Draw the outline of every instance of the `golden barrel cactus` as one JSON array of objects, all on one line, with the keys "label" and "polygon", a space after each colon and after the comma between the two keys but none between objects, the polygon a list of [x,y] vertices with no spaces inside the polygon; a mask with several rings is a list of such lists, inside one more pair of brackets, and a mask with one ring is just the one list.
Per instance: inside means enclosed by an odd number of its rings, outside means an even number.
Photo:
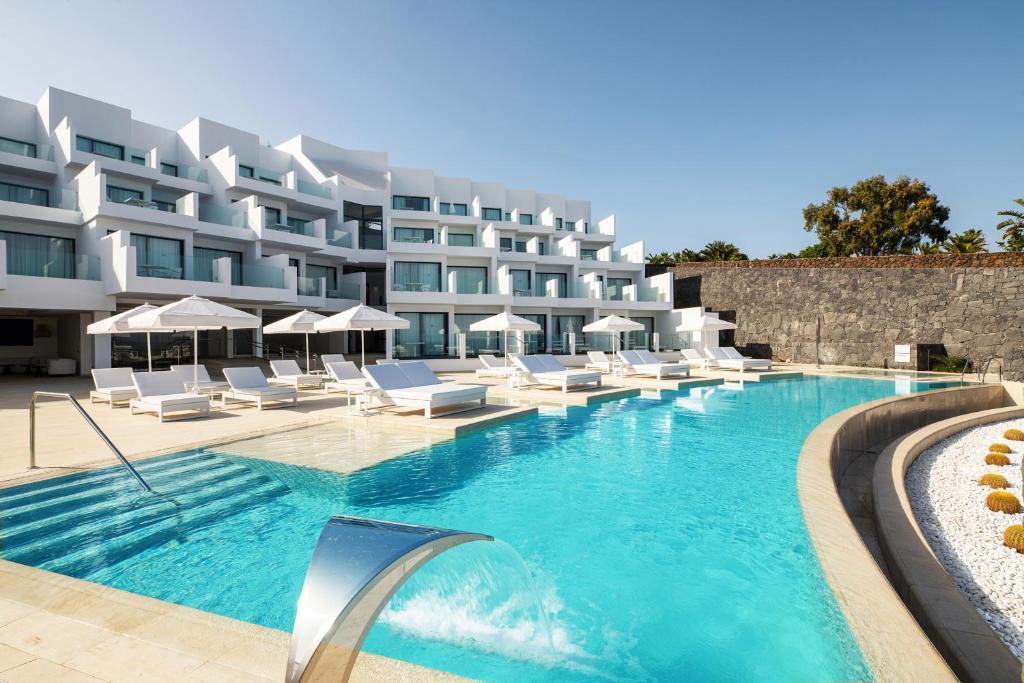
[{"label": "golden barrel cactus", "polygon": [[1004,532],[1003,539],[1004,545],[1020,553],[1024,554],[1024,525],[1017,524],[1007,527]]},{"label": "golden barrel cactus", "polygon": [[986,501],[986,505],[990,510],[1007,514],[1016,514],[1020,512],[1021,508],[1020,502],[1014,494],[1004,491],[994,491],[987,496]]},{"label": "golden barrel cactus", "polygon": [[1010,460],[1006,454],[993,452],[986,455],[985,460],[985,464],[996,466],[1006,466],[1010,464]]},{"label": "golden barrel cactus", "polygon": [[993,443],[989,448],[989,452],[1002,453],[1007,454],[1011,452],[1010,446],[1002,443]]},{"label": "golden barrel cactus", "polygon": [[1012,428],[1004,431],[1003,437],[1008,440],[1019,441],[1024,441],[1024,431],[1018,429]]},{"label": "golden barrel cactus", "polygon": [[993,489],[1004,489],[1009,487],[1009,482],[1004,476],[994,473],[987,473],[982,475],[978,481],[979,485],[987,486]]}]

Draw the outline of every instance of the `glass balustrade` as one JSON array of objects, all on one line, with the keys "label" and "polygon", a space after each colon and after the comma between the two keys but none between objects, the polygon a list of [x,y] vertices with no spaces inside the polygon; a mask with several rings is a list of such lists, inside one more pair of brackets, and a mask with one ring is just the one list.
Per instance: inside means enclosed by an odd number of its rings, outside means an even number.
[{"label": "glass balustrade", "polygon": [[339,247],[352,248],[353,242],[351,233],[339,228],[330,228],[327,232],[327,244]]},{"label": "glass balustrade", "polygon": [[199,220],[204,222],[243,228],[248,227],[247,216],[247,212],[220,205],[199,205]]},{"label": "glass balustrade", "polygon": [[359,283],[339,282],[336,289],[328,289],[326,292],[326,298],[335,299],[361,300],[361,289]]},{"label": "glass balustrade", "polygon": [[66,248],[63,243],[71,243],[70,239],[53,248],[35,248],[24,246],[18,242],[27,241],[35,241],[35,236],[16,236],[8,240],[0,233],[0,244],[5,249],[8,274],[62,279],[73,279],[97,281],[101,279],[100,260],[98,256],[74,253],[71,248]]},{"label": "glass balustrade", "polygon": [[182,178],[204,183],[208,181],[208,174],[206,168],[197,167],[172,161],[161,160],[161,173],[175,177]]},{"label": "glass balustrade", "polygon": [[673,332],[671,333],[663,333],[659,335],[659,344],[662,350],[679,350],[693,348],[693,332]]},{"label": "glass balustrade", "polygon": [[271,266],[243,264],[241,268],[242,282],[243,286],[274,288],[281,289],[285,287],[284,276],[284,269]]},{"label": "glass balustrade", "polygon": [[297,293],[302,296],[312,296],[317,297],[321,295],[320,287],[321,283],[321,278],[317,278],[301,276],[297,278]]},{"label": "glass balustrade", "polygon": [[5,152],[29,158],[33,158],[51,161],[54,161],[54,149],[52,145],[44,143],[35,143],[25,142],[9,138],[0,137],[0,152]]},{"label": "glass balustrade", "polygon": [[280,172],[258,167],[249,167],[252,169],[252,173],[251,177],[256,180],[262,181],[280,186],[283,186],[285,173]]},{"label": "glass balustrade", "polygon": [[299,219],[288,218],[283,222],[276,222],[268,216],[266,226],[268,229],[300,235],[315,237],[315,232],[313,222]]},{"label": "glass balustrade", "polygon": [[298,179],[296,185],[298,192],[305,194],[322,198],[328,200],[332,198],[330,188],[314,183],[300,179]]}]

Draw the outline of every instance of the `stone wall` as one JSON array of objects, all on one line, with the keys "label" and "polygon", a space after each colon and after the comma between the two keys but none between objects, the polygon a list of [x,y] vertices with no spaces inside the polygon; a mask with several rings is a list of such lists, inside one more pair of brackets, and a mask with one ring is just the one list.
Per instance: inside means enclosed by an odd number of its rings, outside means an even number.
[{"label": "stone wall", "polygon": [[[925,344],[931,353],[967,356],[977,361],[993,356],[1002,360],[1006,379],[1024,380],[1024,254],[951,255],[774,260],[680,264],[675,267],[675,304],[677,308],[701,305],[736,323],[735,343],[753,354],[798,362],[815,362],[880,367],[892,364],[895,343]],[[815,343],[820,319],[820,345]]]}]

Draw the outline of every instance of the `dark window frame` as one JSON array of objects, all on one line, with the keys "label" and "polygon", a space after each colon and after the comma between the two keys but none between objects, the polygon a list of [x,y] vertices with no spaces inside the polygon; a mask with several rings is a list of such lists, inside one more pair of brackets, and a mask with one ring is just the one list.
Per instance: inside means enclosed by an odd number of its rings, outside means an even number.
[{"label": "dark window frame", "polygon": [[[500,221],[502,214],[502,209],[494,207],[481,207],[481,220],[496,220]],[[495,217],[489,217],[488,213],[492,215],[495,213],[498,215]]]},{"label": "dark window frame", "polygon": [[[431,211],[431,201],[429,197],[421,196],[399,195],[392,195],[392,210],[401,210],[427,212]],[[426,208],[413,208],[406,205],[406,200],[417,200],[423,204]],[[403,206],[398,206],[400,199]]]},{"label": "dark window frame", "polygon": [[[125,146],[86,136],[80,135],[76,135],[76,150],[79,151],[117,160],[125,160]],[[119,149],[119,156],[98,152],[94,149],[97,143]],[[82,149],[81,143],[83,141],[87,142],[88,149]]]}]

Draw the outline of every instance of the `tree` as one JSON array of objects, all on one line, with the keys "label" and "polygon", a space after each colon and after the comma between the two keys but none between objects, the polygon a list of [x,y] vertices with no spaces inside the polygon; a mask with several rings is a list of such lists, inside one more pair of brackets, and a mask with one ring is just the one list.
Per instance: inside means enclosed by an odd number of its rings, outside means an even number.
[{"label": "tree", "polygon": [[936,242],[921,241],[915,246],[914,253],[922,255],[933,254],[937,254],[941,252],[942,247],[942,243]]},{"label": "tree", "polygon": [[662,252],[655,254],[649,254],[647,257],[648,264],[657,265],[673,265],[677,262],[673,259],[673,254],[666,252]]},{"label": "tree", "polygon": [[712,241],[705,245],[699,254],[702,258],[699,260],[714,261],[731,261],[748,260],[747,256],[739,250],[737,246],[731,243],[722,241]]},{"label": "tree", "polygon": [[649,254],[647,258],[648,263],[654,265],[672,265],[687,262],[695,262],[705,260],[702,253],[688,249],[684,249],[675,253],[663,252],[655,254]]},{"label": "tree", "polygon": [[809,204],[803,211],[806,231],[816,233],[824,251],[833,256],[864,255],[883,255],[908,253],[924,238],[941,242],[950,235],[944,224],[949,216],[949,209],[939,203],[937,197],[924,182],[902,176],[890,183],[880,175],[856,182],[852,187],[834,187],[828,192],[827,201],[820,204]]},{"label": "tree", "polygon": [[943,245],[944,250],[948,253],[953,254],[965,254],[978,253],[987,251],[987,246],[985,238],[981,230],[975,229],[967,229],[961,233],[950,236]]},{"label": "tree", "polygon": [[997,212],[997,215],[1008,217],[995,226],[1003,232],[1003,237],[999,242],[1000,246],[1007,251],[1014,252],[1024,251],[1024,209],[1024,198],[1016,198],[1012,201],[1022,209],[1010,209]]}]

